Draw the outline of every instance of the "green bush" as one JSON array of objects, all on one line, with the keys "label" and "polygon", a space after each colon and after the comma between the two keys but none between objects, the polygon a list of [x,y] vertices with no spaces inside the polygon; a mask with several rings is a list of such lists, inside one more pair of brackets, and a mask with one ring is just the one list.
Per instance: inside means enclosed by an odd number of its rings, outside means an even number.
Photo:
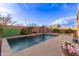
[{"label": "green bush", "polygon": [[0,23],[0,37],[2,37],[3,33],[3,27]]},{"label": "green bush", "polygon": [[17,36],[20,35],[20,30],[19,29],[11,28],[4,28],[3,37]]}]

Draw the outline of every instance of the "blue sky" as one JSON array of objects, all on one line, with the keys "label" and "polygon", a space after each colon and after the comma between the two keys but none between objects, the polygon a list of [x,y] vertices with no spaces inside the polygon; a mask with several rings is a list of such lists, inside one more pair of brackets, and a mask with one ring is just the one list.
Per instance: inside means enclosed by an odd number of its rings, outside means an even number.
[{"label": "blue sky", "polygon": [[59,24],[65,26],[74,26],[75,24],[75,22],[77,14],[78,4],[76,3],[18,3],[14,4],[16,3],[12,4],[13,3],[9,4],[0,4],[0,13],[2,13],[4,15],[8,14],[6,13],[11,14],[12,18],[12,21],[17,21],[17,25],[18,24],[26,25],[30,23],[35,23],[39,25],[49,25],[53,24],[51,25],[55,24]]}]

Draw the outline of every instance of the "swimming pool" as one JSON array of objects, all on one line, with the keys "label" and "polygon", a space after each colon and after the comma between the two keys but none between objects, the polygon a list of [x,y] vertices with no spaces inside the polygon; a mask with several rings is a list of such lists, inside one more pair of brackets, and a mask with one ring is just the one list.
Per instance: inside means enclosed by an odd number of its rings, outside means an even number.
[{"label": "swimming pool", "polygon": [[44,34],[40,34],[42,35],[30,36],[25,37],[15,38],[7,39],[8,42],[10,47],[11,48],[13,52],[17,52],[23,49],[28,48],[34,45],[45,41],[53,38],[57,36],[58,35],[54,35]]}]

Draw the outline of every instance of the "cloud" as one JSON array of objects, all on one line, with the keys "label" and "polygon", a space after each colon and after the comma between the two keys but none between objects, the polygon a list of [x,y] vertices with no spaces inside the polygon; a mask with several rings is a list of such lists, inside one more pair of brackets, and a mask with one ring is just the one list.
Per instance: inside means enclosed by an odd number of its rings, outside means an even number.
[{"label": "cloud", "polygon": [[0,13],[9,13],[13,14],[14,12],[6,8],[1,8],[0,6]]},{"label": "cloud", "polygon": [[[57,24],[64,25],[68,24],[73,21],[75,21],[76,17],[77,16],[72,16],[68,17],[60,18],[56,20],[51,23],[53,25]],[[74,25],[74,24],[73,23],[73,25]]]},{"label": "cloud", "polygon": [[10,4],[8,4],[0,3],[0,12],[2,15],[9,14],[14,14],[15,13],[12,9],[8,8],[10,7]]}]

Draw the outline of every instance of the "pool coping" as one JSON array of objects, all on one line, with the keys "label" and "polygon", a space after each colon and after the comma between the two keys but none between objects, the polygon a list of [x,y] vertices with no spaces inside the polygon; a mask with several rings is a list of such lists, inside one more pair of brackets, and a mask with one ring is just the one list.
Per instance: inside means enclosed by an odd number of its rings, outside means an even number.
[{"label": "pool coping", "polygon": [[59,34],[47,33],[35,33],[37,34],[33,34],[23,35],[15,36],[3,38],[0,39],[6,39],[17,38],[18,36],[18,38],[22,37],[26,37],[29,36],[27,37],[34,36],[44,34],[56,35],[60,35]]},{"label": "pool coping", "polygon": [[[61,46],[64,41],[68,41],[73,43],[72,41],[73,37],[69,35],[60,35],[52,39],[48,40],[44,42],[39,43],[39,44],[32,46],[31,48],[27,48],[23,50],[13,54],[12,51],[8,45],[8,43],[6,39],[6,38],[2,40],[2,50],[1,48],[2,52],[1,55],[4,56],[65,56],[65,55],[62,51]],[[77,47],[79,47],[79,45],[74,43]],[[66,56],[67,56],[67,55],[66,54]]]}]

